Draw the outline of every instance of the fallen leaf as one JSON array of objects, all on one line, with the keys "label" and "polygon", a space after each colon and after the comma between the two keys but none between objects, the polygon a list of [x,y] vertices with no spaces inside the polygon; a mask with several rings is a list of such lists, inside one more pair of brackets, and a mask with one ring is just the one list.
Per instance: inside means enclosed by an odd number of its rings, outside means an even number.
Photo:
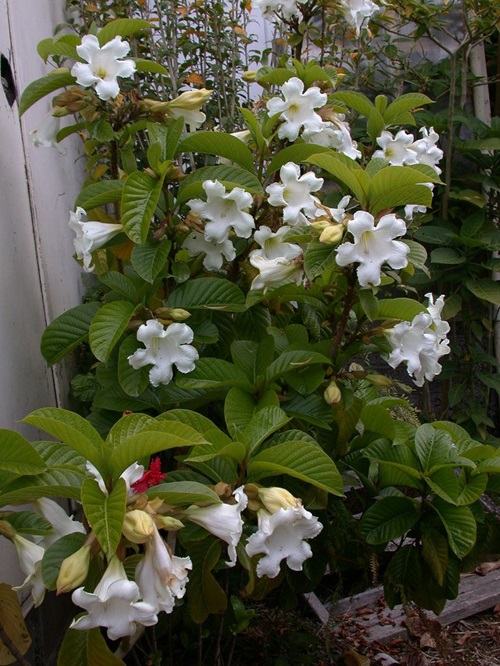
[{"label": "fallen leaf", "polygon": [[369,658],[358,653],[356,650],[350,649],[342,656],[345,666],[370,666],[371,662]]}]

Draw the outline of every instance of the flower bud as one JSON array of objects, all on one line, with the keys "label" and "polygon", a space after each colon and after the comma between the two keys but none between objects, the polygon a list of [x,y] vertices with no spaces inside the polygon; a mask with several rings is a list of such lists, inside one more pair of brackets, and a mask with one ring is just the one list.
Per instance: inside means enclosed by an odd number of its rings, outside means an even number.
[{"label": "flower bud", "polygon": [[281,508],[286,509],[291,507],[296,508],[300,502],[287,490],[279,487],[272,487],[268,488],[259,488],[258,492],[259,498],[267,511],[272,514],[273,514]]},{"label": "flower bud", "polygon": [[319,242],[324,244],[331,245],[335,245],[339,243],[342,238],[344,233],[344,227],[340,224],[336,224],[334,225],[330,225],[323,230],[319,238]]},{"label": "flower bud", "polygon": [[190,110],[197,110],[205,103],[206,103],[212,94],[212,91],[202,88],[184,92],[176,98],[166,103],[169,109]]},{"label": "flower bud", "polygon": [[11,539],[16,535],[16,531],[12,525],[7,521],[4,520],[0,520],[0,535],[4,536]]},{"label": "flower bud", "polygon": [[170,516],[166,516],[156,515],[155,517],[155,521],[157,525],[160,529],[163,529],[171,531],[176,531],[183,528],[184,524],[179,520]]},{"label": "flower bud", "polygon": [[313,230],[317,233],[320,234],[326,229],[331,226],[330,220],[326,216],[322,216],[315,219],[310,225]]},{"label": "flower bud", "polygon": [[394,384],[392,380],[388,377],[382,375],[376,374],[366,374],[366,379],[371,382],[375,386],[381,388],[391,388]]},{"label": "flower bud", "polygon": [[144,511],[134,509],[126,514],[122,528],[122,532],[129,541],[136,544],[145,543],[153,536],[155,527],[152,517]]},{"label": "flower bud", "polygon": [[56,583],[57,590],[57,594],[66,593],[80,586],[85,580],[89,571],[91,543],[83,545],[79,550],[63,560]]},{"label": "flower bud", "polygon": [[341,392],[335,380],[332,380],[328,386],[324,391],[323,396],[326,402],[331,405],[338,404],[341,400]]},{"label": "flower bud", "polygon": [[243,81],[250,83],[255,82],[257,78],[257,72],[254,70],[245,70],[247,71],[243,72],[242,77]]}]

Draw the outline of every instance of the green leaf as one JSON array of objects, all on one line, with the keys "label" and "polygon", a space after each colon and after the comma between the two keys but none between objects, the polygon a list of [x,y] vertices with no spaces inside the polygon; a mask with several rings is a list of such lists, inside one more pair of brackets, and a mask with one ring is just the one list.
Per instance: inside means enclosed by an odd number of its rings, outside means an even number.
[{"label": "green leaf", "polygon": [[123,38],[137,35],[142,32],[151,30],[154,26],[147,21],[142,19],[136,19],[121,18],[110,21],[98,31],[97,36],[101,47],[118,35]]},{"label": "green leaf", "polygon": [[302,395],[296,395],[289,401],[283,404],[283,408],[288,415],[302,420],[306,422],[327,430],[331,430],[330,423],[334,420],[334,416],[330,407],[321,396],[314,394],[304,396]]},{"label": "green leaf", "polygon": [[38,474],[46,470],[46,464],[42,458],[28,441],[21,435],[15,431],[4,429],[0,429],[0,469],[17,474]]},{"label": "green leaf", "polygon": [[307,159],[308,163],[318,166],[326,171],[353,193],[363,208],[365,206],[367,198],[365,190],[356,176],[355,171],[360,169],[359,165],[353,160],[339,153],[334,155],[317,154]]},{"label": "green leaf", "polygon": [[234,365],[221,359],[213,358],[201,358],[196,363],[195,370],[186,375],[177,375],[176,380],[176,385],[184,389],[217,388],[227,386],[236,386],[252,390],[253,386],[248,380],[244,372]]},{"label": "green leaf", "polygon": [[188,605],[190,614],[193,621],[198,624],[202,624],[210,614],[223,614],[227,607],[227,596],[211,572],[218,562],[221,554],[221,546],[217,540],[204,540],[190,543],[188,552],[194,568],[190,574]]},{"label": "green leaf", "polygon": [[336,153],[332,149],[314,144],[306,143],[290,145],[279,151],[272,159],[266,171],[266,179],[289,161],[299,164],[306,161],[313,155],[318,154],[326,153],[335,157]]},{"label": "green leaf", "polygon": [[500,306],[500,283],[496,281],[486,278],[472,280],[471,279],[465,280],[465,286],[473,295],[482,300],[486,301],[495,305]]},{"label": "green leaf", "polygon": [[248,475],[254,480],[281,474],[286,474],[302,480],[333,495],[343,496],[343,483],[342,478],[331,458],[319,447],[306,440],[292,440],[266,449],[251,459],[248,466]]},{"label": "green leaf", "polygon": [[240,187],[253,194],[261,194],[263,191],[259,179],[252,173],[242,168],[235,166],[218,165],[214,166],[203,167],[188,175],[185,179],[181,181],[177,198],[177,204],[181,204],[189,199],[205,195],[205,191],[203,188],[203,183],[208,180],[218,180],[228,191],[236,187]]},{"label": "green leaf", "polygon": [[80,44],[81,40],[79,36],[75,34],[68,34],[45,39],[38,43],[37,48],[37,52],[46,63],[50,55],[61,55],[74,60],[80,60],[76,51],[76,46]]},{"label": "green leaf", "polygon": [[168,69],[159,63],[151,60],[140,58],[132,58],[136,64],[136,70],[142,72],[148,72],[165,76],[169,76]]},{"label": "green leaf", "polygon": [[332,247],[318,242],[310,242],[307,247],[304,257],[304,268],[307,278],[312,281],[318,276],[336,264],[335,260],[336,252]]},{"label": "green leaf", "polygon": [[244,390],[235,387],[230,389],[226,397],[224,405],[224,417],[228,431],[236,438],[240,432],[244,430],[250,422],[256,412],[266,406],[279,406],[279,401],[275,391],[270,391],[263,394],[259,401],[252,394]]},{"label": "green leaf", "polygon": [[290,421],[290,419],[283,410],[278,407],[270,406],[272,407],[265,407],[257,411],[243,432],[240,437],[244,443],[248,443],[249,451],[254,454],[262,442],[269,437],[275,432],[280,429]]},{"label": "green leaf", "polygon": [[82,547],[87,535],[79,532],[73,532],[62,537],[48,547],[45,551],[42,561],[41,570],[43,582],[48,590],[55,590],[58,576],[63,561]]},{"label": "green leaf", "polygon": [[103,441],[96,430],[90,424],[87,420],[75,413],[65,409],[48,407],[36,410],[22,420],[50,434],[64,443],[98,468],[101,466],[101,453]]},{"label": "green leaf", "polygon": [[439,531],[422,523],[422,555],[424,560],[431,571],[433,576],[441,587],[445,582],[446,573],[448,566],[448,543],[446,537]]},{"label": "green leaf", "polygon": [[188,506],[193,504],[206,505],[212,505],[221,503],[220,497],[209,487],[200,483],[193,481],[173,482],[163,483],[148,489],[146,493],[150,499],[158,498],[162,500],[167,504],[177,506]]},{"label": "green leaf", "polygon": [[266,381],[270,382],[288,372],[316,364],[320,364],[331,365],[331,360],[322,354],[312,351],[299,350],[295,351],[284,351],[278,358],[269,365],[266,372]]},{"label": "green leaf", "polygon": [[134,246],[131,255],[131,263],[134,269],[140,277],[149,283],[152,284],[164,267],[168,258],[171,246],[170,241],[164,241],[160,243],[154,242]]},{"label": "green leaf", "polygon": [[459,494],[457,500],[458,505],[460,506],[472,504],[478,500],[485,491],[488,483],[488,476],[485,472],[481,474],[475,474],[467,483],[463,476],[458,477],[459,485]]},{"label": "green leaf", "polygon": [[384,594],[389,607],[393,608],[396,603],[400,602],[404,599],[411,598],[415,590],[418,590],[422,584],[422,570],[417,551],[414,546],[404,546],[394,554],[386,570],[384,578]]},{"label": "green leaf", "polygon": [[248,171],[254,172],[253,157],[251,152],[245,144],[239,139],[228,134],[208,131],[199,131],[193,133],[181,142],[178,147],[178,153],[189,152],[194,152],[204,154],[206,153],[223,157],[238,164]]},{"label": "green leaf", "polygon": [[41,515],[38,513],[31,511],[16,511],[12,512],[0,513],[1,520],[7,522],[14,527],[17,532],[23,534],[27,534],[37,536],[44,536],[51,535],[54,530],[52,524]]},{"label": "green leaf", "polygon": [[366,317],[371,321],[375,320],[378,316],[379,306],[379,301],[374,295],[371,289],[360,289],[358,293],[360,304]]},{"label": "green leaf", "polygon": [[89,338],[91,349],[95,356],[100,360],[107,363],[112,352],[115,346],[127,328],[130,320],[135,310],[135,305],[127,301],[113,301],[102,306],[95,316],[90,327]]},{"label": "green leaf", "polygon": [[147,367],[143,367],[136,371],[129,363],[128,358],[135,352],[138,347],[137,339],[131,335],[125,338],[120,346],[118,356],[118,379],[120,386],[126,394],[134,398],[139,396],[147,389],[149,382],[149,371]]},{"label": "green leaf", "polygon": [[434,492],[445,501],[456,506],[458,503],[458,480],[454,470],[450,468],[440,468],[429,475],[425,477],[425,481]]},{"label": "green leaf", "polygon": [[389,105],[383,114],[384,121],[387,127],[396,124],[406,124],[405,120],[407,112],[412,111],[418,107],[434,103],[431,99],[425,95],[420,93],[408,93],[400,96]]},{"label": "green leaf", "polygon": [[437,248],[432,251],[430,255],[430,260],[432,264],[457,265],[465,262],[466,258],[460,251],[450,248],[443,247],[441,248]]},{"label": "green leaf", "polygon": [[409,167],[389,166],[375,173],[371,181],[368,196],[370,204],[370,213],[375,216],[382,211],[411,203],[415,205],[423,205],[430,208],[432,201],[432,191],[422,183],[428,182],[428,177],[422,173]]},{"label": "green leaf", "polygon": [[368,119],[370,115],[375,108],[372,102],[364,94],[353,91],[340,91],[334,93],[332,96],[332,100],[338,100],[349,106]]},{"label": "green leaf", "polygon": [[137,290],[132,280],[124,274],[118,271],[109,271],[99,276],[100,281],[110,289],[134,303],[137,299]]},{"label": "green leaf", "polygon": [[377,319],[394,319],[411,322],[416,315],[428,311],[422,304],[415,300],[404,298],[395,298],[393,299],[384,299],[379,301],[378,306],[378,312]]},{"label": "green leaf", "polygon": [[127,489],[125,481],[120,478],[115,484],[111,493],[107,497],[102,493],[95,479],[86,479],[82,486],[82,504],[85,515],[92,529],[108,560],[115,554],[121,535],[123,523],[126,511]]},{"label": "green leaf", "polygon": [[166,303],[167,307],[180,307],[188,310],[205,309],[211,309],[232,312],[240,312],[246,310],[245,298],[242,291],[235,285],[228,280],[220,278],[198,278],[186,282],[178,286],[169,297]]},{"label": "green leaf", "polygon": [[82,207],[87,212],[94,208],[115,202],[121,201],[124,183],[122,180],[104,180],[89,185],[81,190],[75,202],[75,207]]},{"label": "green leaf", "polygon": [[256,73],[256,82],[265,87],[272,85],[282,86],[287,81],[296,74],[292,69],[282,68],[274,68],[269,66],[265,66],[258,69]]},{"label": "green leaf", "polygon": [[449,504],[442,499],[438,497],[433,500],[431,505],[439,516],[447,532],[449,546],[456,556],[461,559],[468,554],[475,544],[477,527],[474,517],[470,509],[465,506],[457,507]]},{"label": "green leaf", "polygon": [[100,302],[92,302],[77,306],[65,312],[50,323],[43,333],[41,341],[41,353],[49,365],[55,364],[87,338],[91,322],[102,305]]},{"label": "green leaf", "polygon": [[362,533],[368,543],[374,545],[385,544],[392,540],[405,535],[416,523],[420,517],[419,504],[410,498],[398,496],[389,496],[378,501],[367,510],[363,516],[360,525]]},{"label": "green leaf", "polygon": [[62,87],[70,86],[76,83],[76,79],[70,73],[69,68],[62,68],[53,71],[51,74],[31,82],[24,90],[19,101],[19,115],[21,116],[35,103],[47,95]]},{"label": "green leaf", "polygon": [[134,172],[128,176],[123,188],[122,197],[122,222],[125,232],[132,241],[139,244],[145,243],[147,238],[151,220],[155,212],[162,190],[163,183],[165,175],[163,174],[161,178],[155,179],[143,172]]},{"label": "green leaf", "polygon": [[103,636],[99,627],[88,630],[67,629],[57,659],[57,666],[94,666],[125,666],[125,663],[110,650]]}]

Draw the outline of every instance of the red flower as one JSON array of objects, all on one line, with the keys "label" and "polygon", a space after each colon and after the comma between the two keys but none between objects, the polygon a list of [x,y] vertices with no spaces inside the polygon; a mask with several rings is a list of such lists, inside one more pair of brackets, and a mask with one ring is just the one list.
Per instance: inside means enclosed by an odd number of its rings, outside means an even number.
[{"label": "red flower", "polygon": [[131,485],[132,490],[136,493],[140,493],[144,492],[149,488],[158,484],[166,478],[166,473],[161,473],[161,461],[159,457],[157,457],[151,460],[149,469],[146,471],[140,479]]}]

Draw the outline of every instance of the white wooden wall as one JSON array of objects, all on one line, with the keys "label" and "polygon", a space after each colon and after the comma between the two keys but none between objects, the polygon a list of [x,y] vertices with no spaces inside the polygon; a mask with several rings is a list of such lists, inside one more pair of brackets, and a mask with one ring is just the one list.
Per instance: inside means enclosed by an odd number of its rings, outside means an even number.
[{"label": "white wooden wall", "polygon": [[[64,157],[52,148],[36,148],[29,139],[29,131],[36,128],[40,120],[50,110],[50,99],[41,100],[19,120],[17,101],[11,108],[1,87],[0,90],[0,396],[0,428],[14,428],[30,439],[39,439],[39,432],[18,421],[38,407],[66,404],[69,385],[63,369],[48,369],[39,351],[41,334],[48,323],[65,310],[81,302],[80,269],[72,257],[72,236],[67,227],[69,212],[73,207],[82,179],[83,160],[77,160],[79,147],[78,138],[64,143],[69,152]],[[48,69],[36,52],[36,46],[41,39],[52,36],[56,25],[64,19],[64,0],[0,0],[0,51],[10,63],[19,94],[30,82],[47,74]],[[22,580],[12,545],[2,538],[0,542],[0,558],[2,562],[1,582],[15,583]]]}]

